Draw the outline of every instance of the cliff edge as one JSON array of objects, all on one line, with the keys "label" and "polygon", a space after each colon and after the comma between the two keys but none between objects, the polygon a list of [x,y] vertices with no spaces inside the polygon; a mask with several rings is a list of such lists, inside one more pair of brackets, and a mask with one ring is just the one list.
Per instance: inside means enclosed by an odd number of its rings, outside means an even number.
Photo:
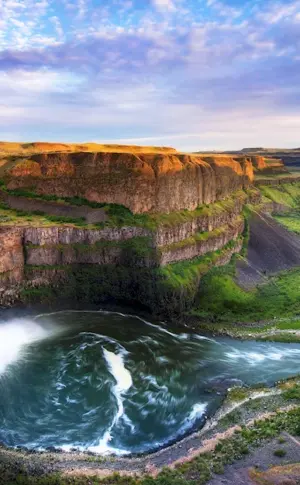
[{"label": "cliff edge", "polygon": [[29,158],[18,157],[3,164],[1,168],[8,189],[29,189],[41,194],[50,194],[62,197],[78,196],[94,202],[124,205],[134,213],[157,212],[168,213],[184,209],[193,210],[203,204],[209,204],[227,197],[234,191],[248,187],[253,179],[253,165],[250,158],[217,155],[211,156],[192,155],[168,151],[149,152],[145,148],[143,152],[133,151],[129,152],[123,151],[74,152],[70,153],[59,152],[32,154]]}]

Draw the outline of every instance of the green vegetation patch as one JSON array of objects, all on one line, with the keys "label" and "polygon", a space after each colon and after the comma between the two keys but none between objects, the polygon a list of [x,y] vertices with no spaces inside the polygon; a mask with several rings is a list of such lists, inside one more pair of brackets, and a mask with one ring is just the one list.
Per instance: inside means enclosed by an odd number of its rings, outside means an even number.
[{"label": "green vegetation patch", "polygon": [[295,233],[300,234],[300,215],[299,211],[294,213],[290,213],[287,215],[276,214],[273,216],[277,222],[278,222],[284,226],[290,231]]},{"label": "green vegetation patch", "polygon": [[242,401],[248,397],[250,392],[248,388],[247,390],[245,387],[237,387],[237,386],[230,389],[227,394],[227,400],[230,401],[236,401],[234,402]]},{"label": "green vegetation patch", "polygon": [[260,186],[260,190],[265,197],[276,203],[284,205],[293,209],[300,207],[300,182],[291,183],[274,186],[265,185]]},{"label": "green vegetation patch", "polygon": [[187,288],[195,285],[195,279],[198,283],[200,277],[204,274],[225,255],[229,251],[234,249],[238,246],[238,241],[231,241],[223,247],[225,248],[207,254],[203,256],[189,260],[187,260],[167,265],[159,269],[161,276],[169,283],[167,284],[175,288]]},{"label": "green vegetation patch", "polygon": [[[192,315],[197,316],[203,319],[224,322],[240,322],[255,321],[275,319],[282,316],[286,318],[292,317],[300,311],[299,286],[300,288],[300,270],[299,268],[284,272],[270,279],[268,283],[259,286],[255,289],[251,291],[245,291],[235,282],[235,265],[232,264],[226,267],[214,268],[202,279],[200,289],[195,302],[195,306],[191,313]],[[284,325],[290,328],[290,321]],[[295,322],[294,323],[298,328],[299,323]]]},{"label": "green vegetation patch", "polygon": [[4,202],[0,202],[0,221],[2,224],[9,225],[13,224],[16,225],[41,225],[50,226],[60,224],[70,224],[81,227],[84,226],[89,227],[85,220],[85,218],[79,218],[60,216],[54,216],[48,215],[40,211],[26,211],[14,209],[10,209],[8,205]]},{"label": "green vegetation patch", "polygon": [[295,400],[300,401],[300,384],[297,384],[289,388],[285,391],[283,395],[286,400]]},{"label": "green vegetation patch", "polygon": [[274,456],[281,458],[285,456],[286,456],[287,453],[286,450],[282,449],[276,449],[273,454],[274,454]]},{"label": "green vegetation patch", "polygon": [[198,218],[205,217],[210,217],[219,215],[225,212],[232,213],[235,209],[238,201],[241,205],[247,202],[248,195],[245,191],[239,190],[234,193],[229,197],[222,201],[217,202],[210,204],[203,204],[193,211],[184,210],[180,211],[176,211],[169,214],[153,214],[149,215],[150,218],[155,227],[162,225],[167,227],[177,225],[182,223],[191,221]]}]

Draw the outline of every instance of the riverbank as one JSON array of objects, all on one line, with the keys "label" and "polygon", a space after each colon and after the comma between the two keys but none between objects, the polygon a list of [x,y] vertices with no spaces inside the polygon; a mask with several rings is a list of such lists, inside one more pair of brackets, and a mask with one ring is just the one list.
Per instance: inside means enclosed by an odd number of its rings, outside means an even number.
[{"label": "riverbank", "polygon": [[152,454],[139,457],[126,458],[106,457],[91,454],[75,453],[42,453],[8,449],[3,446],[0,450],[0,482],[7,485],[15,483],[27,485],[70,484],[83,485],[101,483],[105,484],[144,485],[178,485],[205,484],[226,472],[228,465],[256,453],[259,448],[274,447],[274,440],[279,444],[275,450],[283,448],[283,443],[277,439],[284,432],[294,436],[298,442],[300,414],[300,377],[277,383],[273,389],[255,389],[233,388],[229,393],[222,407],[214,417],[208,421],[202,430],[169,447]]},{"label": "riverbank", "polygon": [[268,321],[264,321],[236,323],[221,323],[223,322],[213,323],[202,322],[196,319],[191,318],[187,326],[195,331],[214,336],[227,336],[235,339],[265,341],[289,343],[300,343],[300,317],[296,317],[292,319],[279,318]]}]

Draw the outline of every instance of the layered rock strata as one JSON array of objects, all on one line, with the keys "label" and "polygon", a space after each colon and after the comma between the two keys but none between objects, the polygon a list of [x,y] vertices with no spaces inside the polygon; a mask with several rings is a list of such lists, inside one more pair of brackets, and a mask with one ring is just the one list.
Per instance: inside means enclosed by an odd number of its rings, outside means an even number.
[{"label": "layered rock strata", "polygon": [[234,191],[248,187],[253,179],[253,166],[251,160],[246,157],[218,156],[203,156],[174,153],[137,153],[103,152],[97,153],[79,152],[77,153],[47,153],[32,155],[30,159],[17,160],[10,169],[6,171],[5,180],[9,189],[24,188],[33,189],[39,194],[50,194],[62,197],[78,196],[94,202],[124,205],[134,213],[155,212],[168,213],[184,209],[193,210],[203,204],[210,204],[227,197]]},{"label": "layered rock strata", "polygon": [[[70,270],[76,281],[85,272],[92,273],[91,279],[99,284],[99,292],[108,295],[113,294],[115,298],[130,298],[129,294],[138,295],[138,300],[145,303],[154,296],[157,305],[163,292],[160,288],[162,283],[161,279],[157,280],[158,270],[171,263],[190,260],[224,248],[230,242],[237,242],[218,257],[221,265],[223,256],[235,253],[240,246],[243,229],[243,220],[240,216],[243,206],[244,198],[239,196],[222,205],[216,204],[211,206],[201,214],[197,212],[189,215],[192,219],[171,225],[160,224],[156,230],[139,227],[106,227],[102,229],[91,229],[68,226],[36,227],[0,227],[0,302],[3,306],[12,304],[19,299],[23,289],[29,288],[50,287],[70,284]],[[90,282],[86,281],[77,286],[75,292],[84,292],[84,286]],[[115,282],[105,286],[104,282],[109,280]]]}]

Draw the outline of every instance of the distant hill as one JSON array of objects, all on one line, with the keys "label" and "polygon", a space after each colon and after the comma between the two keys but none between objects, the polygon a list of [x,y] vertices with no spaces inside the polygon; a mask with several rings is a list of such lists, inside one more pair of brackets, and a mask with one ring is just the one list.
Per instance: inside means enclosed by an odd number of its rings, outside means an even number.
[{"label": "distant hill", "polygon": [[300,169],[300,148],[295,148],[291,149],[285,148],[265,148],[260,147],[256,148],[244,148],[239,151],[229,151],[225,153],[227,153],[235,155],[239,153],[244,155],[248,153],[252,155],[262,156],[268,159],[268,157],[282,160],[284,164],[288,167],[296,169]]}]

